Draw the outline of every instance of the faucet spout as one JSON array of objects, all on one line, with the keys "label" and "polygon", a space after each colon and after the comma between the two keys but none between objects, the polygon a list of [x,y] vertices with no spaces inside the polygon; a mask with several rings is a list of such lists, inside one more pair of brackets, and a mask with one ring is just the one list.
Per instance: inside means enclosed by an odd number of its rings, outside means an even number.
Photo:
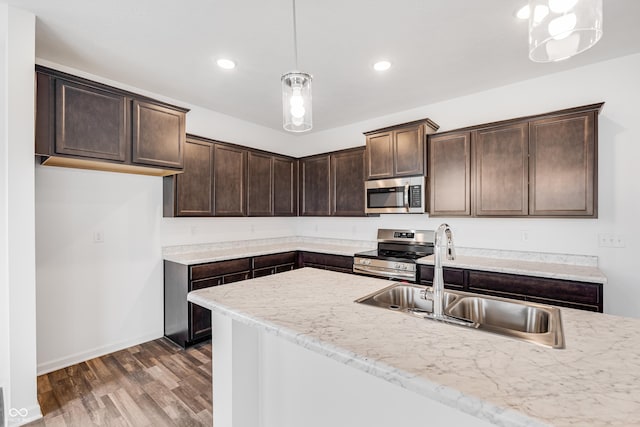
[{"label": "faucet spout", "polygon": [[439,226],[434,235],[434,264],[433,293],[433,316],[437,318],[444,317],[444,284],[442,262],[442,258],[443,252],[446,252],[446,256],[449,261],[455,259],[455,250],[453,242],[453,234],[448,224],[444,223]]}]

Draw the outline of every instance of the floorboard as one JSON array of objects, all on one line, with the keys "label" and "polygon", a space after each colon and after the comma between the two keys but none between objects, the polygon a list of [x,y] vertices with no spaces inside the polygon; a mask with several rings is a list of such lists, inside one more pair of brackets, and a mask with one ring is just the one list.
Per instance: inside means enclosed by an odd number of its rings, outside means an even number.
[{"label": "floorboard", "polygon": [[187,426],[192,427],[212,425],[211,342],[206,342],[184,350],[163,338],[132,347],[43,375],[38,377],[38,398],[44,417],[27,425],[31,427],[140,426]]}]

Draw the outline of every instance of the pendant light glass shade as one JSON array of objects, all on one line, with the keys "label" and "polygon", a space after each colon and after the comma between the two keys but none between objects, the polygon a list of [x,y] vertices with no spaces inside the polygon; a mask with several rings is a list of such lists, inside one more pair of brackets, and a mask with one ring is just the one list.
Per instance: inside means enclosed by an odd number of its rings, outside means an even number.
[{"label": "pendant light glass shade", "polygon": [[602,36],[603,12],[603,0],[529,0],[529,58],[535,62],[550,62],[563,60],[587,50],[596,44]]},{"label": "pendant light glass shade", "polygon": [[284,74],[281,79],[282,85],[283,119],[283,128],[288,131],[295,132],[304,132],[312,129],[312,92],[311,90],[312,76],[306,73],[294,71]]}]

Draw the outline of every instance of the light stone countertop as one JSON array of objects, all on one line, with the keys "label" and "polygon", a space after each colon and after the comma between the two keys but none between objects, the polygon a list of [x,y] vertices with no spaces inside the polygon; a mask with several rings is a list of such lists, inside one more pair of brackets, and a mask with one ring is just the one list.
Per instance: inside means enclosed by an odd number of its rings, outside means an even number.
[{"label": "light stone countertop", "polygon": [[329,239],[298,237],[291,238],[279,238],[218,243],[199,245],[168,247],[163,250],[163,259],[181,264],[190,265],[248,257],[293,251],[305,251],[347,256],[352,256],[356,253],[376,249],[377,242],[350,240]]},{"label": "light stone countertop", "polygon": [[[451,260],[443,259],[443,266],[486,271],[543,277],[575,281],[606,284],[607,278],[596,266],[536,261],[529,261],[518,259],[512,259],[462,255],[457,255],[455,260]],[[434,265],[434,256],[432,255],[417,260],[418,264]]]},{"label": "light stone countertop", "polygon": [[[597,267],[597,257],[593,256],[481,249],[461,247],[456,249],[458,255],[455,261],[444,261],[443,265],[454,267],[560,279],[605,284],[607,279]],[[163,247],[163,259],[185,265],[190,265],[299,250],[337,255],[349,256],[376,248],[377,242],[371,241],[319,238],[297,236],[291,237],[237,241],[192,245]],[[433,255],[418,259],[419,264],[434,264]]]},{"label": "light stone countertop", "polygon": [[561,309],[567,349],[551,349],[488,333],[435,322],[352,302],[358,298],[390,285],[386,280],[307,268],[191,292],[188,300],[353,367],[369,373],[452,407],[502,426],[578,425],[599,426],[621,426],[640,425],[640,320],[565,308]]}]

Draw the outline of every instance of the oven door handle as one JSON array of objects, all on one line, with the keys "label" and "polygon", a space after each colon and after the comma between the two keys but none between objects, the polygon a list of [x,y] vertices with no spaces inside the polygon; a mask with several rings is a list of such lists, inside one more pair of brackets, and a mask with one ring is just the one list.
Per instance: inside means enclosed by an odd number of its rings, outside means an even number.
[{"label": "oven door handle", "polygon": [[360,265],[353,265],[353,271],[356,272],[367,273],[385,277],[391,277],[407,279],[411,279],[415,280],[415,275],[412,273],[400,273],[365,267]]},{"label": "oven door handle", "polygon": [[407,182],[404,187],[404,207],[408,213],[409,211],[409,183]]}]

